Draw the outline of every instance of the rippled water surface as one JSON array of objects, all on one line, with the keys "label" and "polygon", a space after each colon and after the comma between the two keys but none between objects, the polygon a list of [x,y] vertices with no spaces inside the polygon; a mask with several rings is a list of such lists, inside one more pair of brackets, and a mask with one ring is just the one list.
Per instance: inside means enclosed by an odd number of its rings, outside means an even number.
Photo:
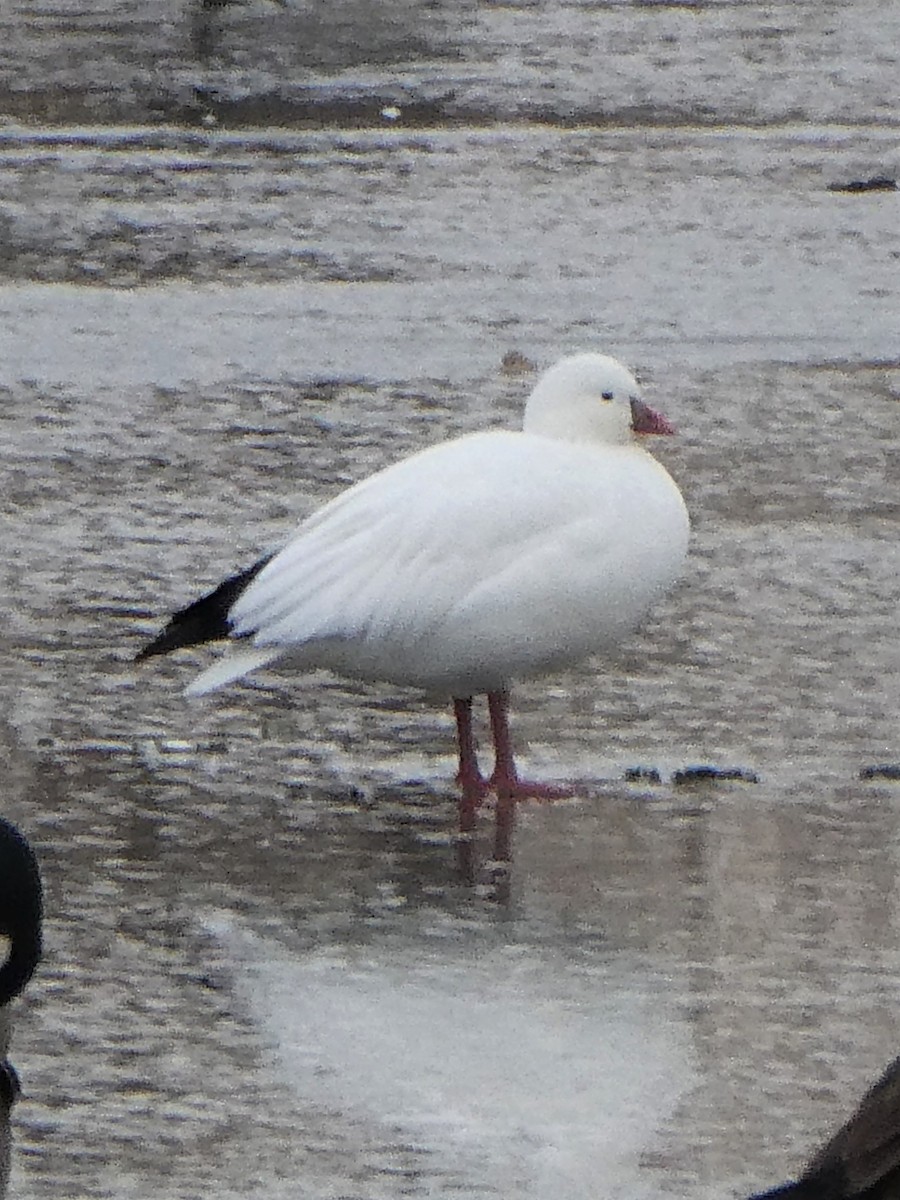
[{"label": "rippled water surface", "polygon": [[[47,889],[47,958],[18,1010],[13,1049],[27,1092],[16,1113],[13,1194],[19,1197],[505,1197],[737,1197],[792,1173],[897,1050],[899,785],[863,769],[898,760],[899,194],[835,189],[896,171],[898,8],[892,3],[268,4],[219,6],[10,5],[0,24],[0,484],[4,545],[0,737],[4,764],[3,815],[21,824],[41,856]],[[472,878],[457,865],[452,716],[435,702],[387,688],[265,674],[200,703],[180,696],[205,653],[134,666],[132,656],[166,613],[285,537],[295,520],[351,482],[419,447],[476,427],[517,424],[532,374],[501,365],[511,352],[539,365],[586,346],[626,358],[681,432],[658,451],[683,488],[696,530],[687,576],[616,660],[520,687],[514,698],[515,734],[531,773],[575,782],[574,800],[521,807],[508,878],[490,864],[491,813],[479,825]],[[744,780],[684,782],[676,772],[695,764],[743,768]]]}]

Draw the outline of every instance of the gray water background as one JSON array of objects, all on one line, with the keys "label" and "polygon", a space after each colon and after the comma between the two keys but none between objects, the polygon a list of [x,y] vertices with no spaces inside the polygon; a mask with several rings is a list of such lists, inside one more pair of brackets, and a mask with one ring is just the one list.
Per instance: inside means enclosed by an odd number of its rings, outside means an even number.
[{"label": "gray water background", "polygon": [[[46,960],[19,1009],[13,1049],[27,1093],[16,1111],[12,1195],[83,1197],[620,1197],[741,1195],[793,1172],[898,1048],[898,784],[859,773],[898,754],[898,193],[830,190],[854,180],[897,174],[900,11],[894,3],[269,4],[258,1],[204,12],[184,4],[9,5],[0,14],[0,502],[4,510],[2,669],[3,813],[25,829],[43,859],[48,911]],[[515,692],[515,732],[529,771],[577,782],[574,801],[521,808],[508,890],[493,886],[485,813],[474,882],[457,872],[451,717],[422,697],[320,677],[293,682],[268,674],[200,704],[179,696],[204,654],[135,668],[130,657],[163,615],[284,537],[296,519],[355,479],[429,442],[486,425],[516,425],[532,376],[501,364],[512,353],[539,365],[589,346],[629,361],[681,434],[658,451],[684,490],[696,532],[686,579],[613,663],[597,663]],[[760,781],[678,785],[674,771],[694,763],[743,767]],[[660,783],[622,779],[637,764],[658,769]]]}]

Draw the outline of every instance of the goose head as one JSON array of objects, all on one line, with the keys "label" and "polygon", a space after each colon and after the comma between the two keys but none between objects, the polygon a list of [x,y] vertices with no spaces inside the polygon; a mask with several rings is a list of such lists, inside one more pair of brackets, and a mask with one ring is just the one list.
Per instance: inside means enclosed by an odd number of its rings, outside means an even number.
[{"label": "goose head", "polygon": [[630,371],[614,358],[597,353],[582,353],[561,359],[540,377],[525,406],[524,432],[563,440],[584,441],[612,445],[625,445],[641,434],[673,434],[674,428],[667,418],[653,409],[643,401],[638,383]]}]

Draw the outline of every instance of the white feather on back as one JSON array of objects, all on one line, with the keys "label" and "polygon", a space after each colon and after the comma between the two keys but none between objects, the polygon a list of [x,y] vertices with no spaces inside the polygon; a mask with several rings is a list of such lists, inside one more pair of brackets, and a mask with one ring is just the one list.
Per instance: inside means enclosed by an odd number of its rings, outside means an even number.
[{"label": "white feather on back", "polygon": [[462,683],[501,685],[521,674],[545,670],[614,644],[640,620],[649,605],[677,574],[687,543],[687,518],[677,490],[661,467],[639,447],[580,447],[522,434],[496,432],[473,435],[417,454],[357,485],[315,514],[252,583],[231,610],[236,634],[253,635],[254,646],[302,650],[297,665],[330,666],[349,674],[435,688]]}]

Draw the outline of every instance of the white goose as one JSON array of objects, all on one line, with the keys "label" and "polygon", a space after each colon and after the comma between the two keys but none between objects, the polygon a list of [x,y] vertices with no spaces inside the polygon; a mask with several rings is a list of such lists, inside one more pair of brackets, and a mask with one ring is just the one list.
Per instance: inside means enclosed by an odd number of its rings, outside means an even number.
[{"label": "white goose", "polygon": [[[138,655],[139,659],[217,638],[232,638],[231,652],[201,673],[186,689],[191,696],[210,692],[278,659],[300,671],[324,667],[349,677],[408,685],[453,698],[458,731],[461,818],[466,829],[486,791],[494,788],[502,801],[555,794],[553,789],[524,781],[517,775],[507,725],[508,694],[514,681],[551,672],[617,646],[680,574],[687,551],[690,524],[680,492],[666,470],[639,444],[638,435],[674,433],[667,419],[642,402],[634,376],[616,360],[593,352],[564,358],[542,375],[526,404],[523,430],[478,432],[425,449],[352,486],[301,523],[288,544],[175,615],[161,634]],[[478,769],[471,724],[472,696],[487,692],[495,754],[495,773],[486,781]]]}]

